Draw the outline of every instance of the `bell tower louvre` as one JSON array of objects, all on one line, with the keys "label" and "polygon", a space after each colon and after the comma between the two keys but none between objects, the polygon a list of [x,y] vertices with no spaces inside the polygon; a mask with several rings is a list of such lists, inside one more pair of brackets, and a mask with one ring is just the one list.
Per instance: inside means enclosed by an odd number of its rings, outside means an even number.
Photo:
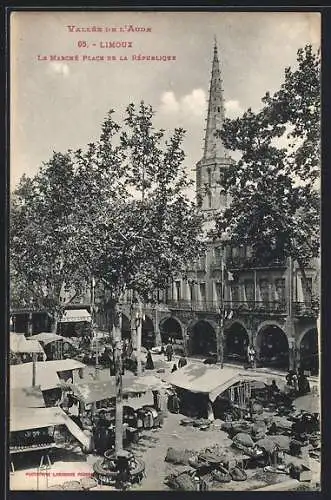
[{"label": "bell tower louvre", "polygon": [[216,38],[215,38],[209,94],[208,109],[205,132],[203,155],[202,159],[196,164],[196,193],[198,206],[208,218],[213,218],[214,212],[224,208],[228,205],[227,195],[223,192],[221,184],[222,175],[222,171],[234,162],[227,152],[220,138],[215,135],[217,130],[222,128],[225,118],[225,109],[223,91],[223,84],[221,74]]}]

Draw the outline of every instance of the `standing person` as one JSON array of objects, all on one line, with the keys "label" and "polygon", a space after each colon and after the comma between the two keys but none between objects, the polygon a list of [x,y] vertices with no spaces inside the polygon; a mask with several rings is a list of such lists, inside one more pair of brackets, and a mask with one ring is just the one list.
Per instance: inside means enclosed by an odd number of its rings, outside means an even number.
[{"label": "standing person", "polygon": [[180,409],[180,401],[178,396],[176,392],[175,392],[172,397],[171,399],[172,405],[172,409],[173,413],[178,414]]},{"label": "standing person", "polygon": [[167,346],[166,345],[166,349],[167,361],[172,361],[173,353],[173,347],[171,343],[169,342]]},{"label": "standing person", "polygon": [[187,365],[187,361],[185,357],[183,355],[179,360],[178,364],[178,368],[181,368]]},{"label": "standing person", "polygon": [[172,368],[171,373],[175,372],[177,369],[177,367],[175,363]]},{"label": "standing person", "polygon": [[148,370],[152,370],[154,369],[154,365],[150,350],[149,349],[147,353],[146,364],[145,369]]},{"label": "standing person", "polygon": [[153,390],[152,392],[153,396],[153,405],[156,410],[160,410],[159,403],[159,392],[157,390]]}]

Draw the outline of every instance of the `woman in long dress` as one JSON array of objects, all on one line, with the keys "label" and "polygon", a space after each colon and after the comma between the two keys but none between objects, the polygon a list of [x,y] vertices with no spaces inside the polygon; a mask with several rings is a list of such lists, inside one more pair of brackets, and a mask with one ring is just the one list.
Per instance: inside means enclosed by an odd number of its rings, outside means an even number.
[{"label": "woman in long dress", "polygon": [[154,369],[154,365],[153,360],[151,354],[151,353],[148,349],[147,355],[145,369],[148,370],[152,370]]}]

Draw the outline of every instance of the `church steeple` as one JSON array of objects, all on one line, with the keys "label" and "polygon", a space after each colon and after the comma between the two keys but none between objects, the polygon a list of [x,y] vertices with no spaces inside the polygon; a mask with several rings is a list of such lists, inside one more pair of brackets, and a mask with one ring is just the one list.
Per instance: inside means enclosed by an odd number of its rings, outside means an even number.
[{"label": "church steeple", "polygon": [[208,112],[207,116],[205,134],[204,146],[202,159],[196,164],[196,189],[197,203],[201,210],[212,220],[216,212],[228,206],[230,199],[222,187],[223,171],[229,168],[233,161],[227,152],[220,138],[215,136],[215,132],[221,129],[223,125],[225,117],[225,112],[222,81],[221,76],[219,59],[216,38],[214,45],[212,68],[209,92]]},{"label": "church steeple", "polygon": [[224,100],[223,93],[223,88],[221,76],[216,37],[215,36],[214,44],[214,48],[211,77],[209,93],[209,98],[207,119],[206,126],[204,146],[204,159],[209,159],[224,158],[227,154],[220,138],[215,137],[215,131],[221,129],[225,118]]}]

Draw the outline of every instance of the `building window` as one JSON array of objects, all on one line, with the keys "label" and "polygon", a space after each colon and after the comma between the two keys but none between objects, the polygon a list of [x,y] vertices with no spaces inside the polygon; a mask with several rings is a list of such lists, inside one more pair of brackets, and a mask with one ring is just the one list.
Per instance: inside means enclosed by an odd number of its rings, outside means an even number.
[{"label": "building window", "polygon": [[238,284],[232,284],[231,287],[231,291],[232,301],[235,302],[239,302],[239,288]]},{"label": "building window", "polygon": [[176,281],[175,284],[176,295],[176,299],[178,302],[181,298],[181,283],[180,281]]},{"label": "building window", "polygon": [[239,254],[240,258],[244,259],[246,256],[246,247],[243,245],[239,247]]},{"label": "building window", "polygon": [[260,281],[260,288],[261,300],[264,302],[269,302],[269,284],[268,280],[263,279],[261,280]]},{"label": "building window", "polygon": [[219,265],[221,262],[221,248],[219,247],[215,247],[214,250],[214,260],[216,265]]},{"label": "building window", "polygon": [[306,280],[306,285],[309,293],[312,294],[312,279],[311,277],[307,277]]},{"label": "building window", "polygon": [[251,280],[247,280],[244,282],[244,286],[246,299],[247,302],[251,302],[254,301],[254,282]]},{"label": "building window", "polygon": [[192,302],[194,302],[195,299],[194,294],[194,283],[189,283],[190,300]]},{"label": "building window", "polygon": [[219,106],[217,109],[220,114],[221,109]]},{"label": "building window", "polygon": [[216,282],[215,284],[215,288],[216,292],[217,300],[220,301],[222,300],[222,283],[220,282]]},{"label": "building window", "polygon": [[206,300],[206,284],[204,283],[200,283],[199,285],[200,295],[201,301],[205,302]]},{"label": "building window", "polygon": [[209,167],[207,170],[208,182],[208,183],[209,188],[212,184],[211,170]]},{"label": "building window", "polygon": [[207,255],[203,254],[199,256],[197,264],[198,265],[198,269],[201,270],[205,270],[206,266],[206,256]]},{"label": "building window", "polygon": [[208,196],[208,207],[211,208],[212,206],[212,195],[209,191]]},{"label": "building window", "polygon": [[237,247],[232,247],[232,257],[235,259],[239,257],[239,248]]},{"label": "building window", "polygon": [[285,279],[281,278],[282,279],[277,279],[275,280],[275,284],[277,300],[281,302],[285,302]]}]

